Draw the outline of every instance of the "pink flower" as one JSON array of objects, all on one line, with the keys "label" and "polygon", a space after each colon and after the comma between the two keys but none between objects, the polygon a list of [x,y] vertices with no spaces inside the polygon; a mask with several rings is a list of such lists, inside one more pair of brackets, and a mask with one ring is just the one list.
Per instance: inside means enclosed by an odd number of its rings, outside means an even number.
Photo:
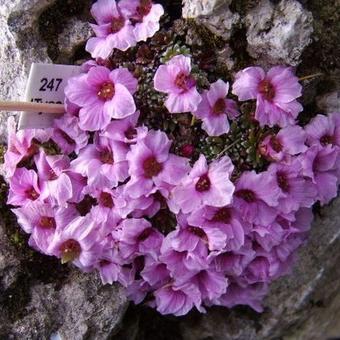
[{"label": "pink flower", "polygon": [[128,15],[130,20],[134,26],[134,35],[137,42],[141,41],[145,41],[152,36],[158,31],[160,27],[159,22],[160,18],[164,13],[163,7],[159,4],[153,4],[151,0],[121,0],[119,4],[120,7],[129,13]]},{"label": "pink flower", "polygon": [[82,74],[70,79],[65,89],[65,95],[71,102],[81,107],[79,114],[79,125],[81,129],[92,131],[103,129],[109,124],[112,118],[119,119],[124,118],[135,113],[136,108],[132,94],[137,90],[137,81],[127,69],[121,68],[111,71],[104,67],[99,66],[91,68],[87,74]]},{"label": "pink flower", "polygon": [[260,153],[266,157],[271,160],[279,161],[288,160],[290,156],[297,155],[306,151],[308,147],[305,145],[306,135],[305,131],[299,126],[287,126],[279,131],[275,136],[271,134],[265,137],[263,141],[259,145]]},{"label": "pink flower", "polygon": [[187,277],[191,275],[193,271],[196,272],[209,267],[208,260],[207,236],[201,228],[192,228],[181,234],[179,229],[169,233],[165,238],[162,245],[160,259],[167,267],[170,272],[172,277]]},{"label": "pink flower", "polygon": [[254,225],[253,230],[254,238],[256,241],[265,251],[270,252],[274,246],[276,246],[283,242],[284,238],[287,234],[283,227],[278,221],[275,221],[270,224],[263,226],[258,225]]},{"label": "pink flower", "polygon": [[177,55],[165,64],[160,66],[156,72],[154,79],[154,86],[157,91],[169,94],[165,103],[166,107],[170,113],[193,112],[197,110],[198,105],[201,101],[201,97],[195,86],[196,82],[190,73],[191,71],[191,58],[183,55]]},{"label": "pink flower", "polygon": [[136,143],[139,139],[143,139],[147,135],[148,131],[147,127],[143,126],[136,127],[140,113],[138,110],[136,113],[123,119],[117,120],[112,121],[106,128],[102,135],[113,140],[126,143],[128,144],[132,144]]},{"label": "pink flower", "polygon": [[90,193],[97,201],[95,205],[91,207],[90,214],[92,215],[93,219],[102,224],[102,228],[104,236],[105,236],[112,232],[117,225],[121,222],[122,218],[119,212],[119,208],[124,205],[125,202],[119,197],[117,197],[115,191],[108,189],[95,189],[88,186],[84,191],[84,193]]},{"label": "pink flower", "polygon": [[210,301],[218,298],[226,292],[228,284],[228,280],[223,273],[215,271],[210,268],[206,268],[208,269],[203,269],[196,273],[191,273],[190,277],[181,276],[176,278],[176,284],[179,285],[187,284],[191,284],[197,288],[200,293],[202,301]]},{"label": "pink flower", "polygon": [[25,232],[31,234],[29,244],[43,253],[48,254],[48,248],[52,240],[57,229],[64,229],[71,221],[77,217],[76,210],[72,208],[64,209],[55,209],[50,205],[37,201],[29,203],[23,207],[13,210],[17,217],[20,225]]},{"label": "pink flower", "polygon": [[38,176],[34,170],[28,170],[25,168],[17,168],[10,182],[10,188],[7,203],[12,205],[19,206],[23,206],[32,201],[35,201],[40,198],[41,189],[38,183]]},{"label": "pink flower", "polygon": [[76,117],[69,115],[65,115],[60,119],[54,120],[54,130],[51,139],[57,143],[63,153],[68,154],[74,152],[79,153],[80,149],[86,146],[88,142],[88,134],[80,129],[78,125],[79,121]]},{"label": "pink flower", "polygon": [[183,179],[182,184],[177,186],[172,193],[172,208],[176,213],[180,210],[184,213],[189,213],[197,209],[203,205],[208,205],[216,207],[222,207],[231,203],[233,193],[235,188],[230,179],[231,174],[234,168],[230,159],[231,158],[225,156],[218,160],[213,161],[208,167],[206,159],[202,154],[199,159],[195,164],[189,175]]},{"label": "pink flower", "polygon": [[268,291],[268,285],[263,283],[258,283],[250,285],[241,285],[235,282],[229,285],[227,292],[214,303],[230,308],[236,305],[248,305],[258,312],[262,312],[263,308],[261,304],[264,297]]},{"label": "pink flower", "polygon": [[233,85],[233,89],[232,93],[238,96],[241,101],[253,99],[257,100],[255,115],[261,126],[269,125],[270,126],[278,125],[282,127],[289,125],[293,125],[298,115],[302,110],[302,105],[295,99],[301,96],[301,86],[298,82],[298,78],[293,73],[290,67],[277,66],[270,69],[267,75],[261,67],[250,67],[241,71],[236,74],[236,79]]},{"label": "pink flower", "polygon": [[85,148],[81,150],[78,157],[71,163],[72,169],[81,174],[88,177],[88,185],[98,188],[109,187],[109,188],[116,187],[118,183],[126,180],[128,176],[128,163],[126,159],[128,148],[125,144],[108,139],[108,138],[98,136],[95,140],[95,144],[88,144]]},{"label": "pink flower", "polygon": [[299,210],[302,207],[311,207],[316,202],[317,190],[311,181],[304,178],[302,174],[302,166],[299,160],[295,159],[290,164],[271,164],[268,170],[276,179],[277,184],[281,191],[278,208],[282,212],[286,214]]},{"label": "pink flower", "polygon": [[264,256],[258,255],[254,260],[250,262],[245,270],[244,275],[246,280],[248,284],[252,284],[260,282],[267,283],[271,281],[271,279],[275,274],[278,267],[276,262],[278,261],[274,257],[268,256]]},{"label": "pink flower", "polygon": [[114,193],[116,200],[120,200],[119,206],[115,203],[116,210],[118,211],[119,215],[125,218],[129,215],[135,218],[139,218],[144,216],[151,217],[156,214],[160,207],[160,203],[156,201],[153,195],[147,196],[141,196],[137,198],[132,198],[125,194],[125,185],[121,185],[115,189]]},{"label": "pink flower", "polygon": [[220,250],[224,248],[226,241],[226,237],[224,233],[217,228],[205,228],[202,226],[194,226],[190,225],[185,215],[178,215],[177,218],[180,227],[171,233],[171,245],[174,250],[181,252],[187,251],[194,252],[196,248],[204,247],[208,246],[209,251]]},{"label": "pink flower", "polygon": [[248,222],[266,225],[274,221],[278,213],[277,208],[280,195],[280,190],[273,175],[268,172],[263,172],[257,175],[255,171],[249,171],[243,173],[236,183],[236,188],[234,198],[233,205],[239,212],[242,217]]},{"label": "pink flower", "polygon": [[129,258],[134,258],[139,255],[149,254],[155,258],[159,253],[163,238],[163,235],[156,230],[149,222],[144,219],[126,219],[118,226],[117,233],[117,237],[119,241],[119,247],[121,256],[126,259]]},{"label": "pink flower", "polygon": [[131,146],[131,150],[127,156],[129,163],[129,173],[131,177],[130,181],[126,184],[125,191],[127,195],[133,198],[137,198],[143,195],[148,196],[160,189],[165,189],[167,192],[168,186],[173,187],[178,184],[187,173],[189,169],[188,160],[185,158],[169,154],[171,143],[167,136],[164,132],[151,130],[145,138],[140,140],[134,145]]},{"label": "pink flower", "polygon": [[[241,220],[240,216],[234,208],[228,206],[219,208],[207,206],[204,206],[192,213],[188,218],[189,225],[193,226],[200,227],[208,234],[208,239],[212,231],[217,235],[222,247],[229,250],[238,250],[244,243],[244,236],[247,229],[248,229],[245,222]],[[215,232],[219,230],[219,234]]]},{"label": "pink flower", "polygon": [[150,286],[158,288],[163,285],[170,281],[170,278],[168,269],[167,269],[165,264],[158,261],[159,260],[155,261],[152,257],[150,257],[146,259],[149,259],[141,273],[141,275],[143,278]]},{"label": "pink flower", "polygon": [[330,144],[323,148],[319,145],[314,145],[299,157],[303,168],[303,175],[310,178],[317,188],[317,199],[323,204],[327,204],[332,199],[337,196],[339,180],[338,175],[339,150],[335,149]]},{"label": "pink flower", "polygon": [[30,160],[34,155],[38,153],[39,149],[39,145],[41,142],[45,142],[49,140],[52,134],[52,129],[43,130],[35,129],[37,130],[29,129],[16,131],[16,123],[13,117],[8,118],[8,147],[4,157],[5,162],[3,167],[4,171],[4,176],[8,178],[12,177],[16,169],[19,164]]},{"label": "pink flower", "polygon": [[124,263],[119,253],[118,245],[118,241],[113,238],[112,235],[109,235],[103,240],[102,245],[103,245],[101,255],[96,265],[96,267],[98,270],[103,284],[111,284],[119,280],[121,271],[121,265]]},{"label": "pink flower", "polygon": [[98,241],[98,224],[89,217],[78,217],[69,224],[65,229],[57,230],[50,245],[47,252],[61,259],[63,263],[71,262],[75,265],[83,270],[88,271],[92,269],[100,256],[101,252],[101,247]]},{"label": "pink flower", "polygon": [[77,202],[82,198],[81,192],[86,183],[85,178],[78,174],[69,171],[69,167],[70,163],[68,158],[62,155],[50,156],[46,155],[44,152],[40,151],[40,153],[35,156],[35,160],[41,184],[41,198],[48,201],[53,205],[66,206],[67,202]]},{"label": "pink flower", "polygon": [[197,110],[193,115],[203,120],[202,128],[207,132],[209,136],[218,136],[229,132],[230,127],[228,119],[233,119],[239,115],[236,104],[233,100],[228,99],[224,98],[227,96],[229,88],[229,84],[222,81],[223,80],[219,80],[212,84],[209,90],[204,92],[202,96],[202,100],[198,106]]},{"label": "pink flower", "polygon": [[92,16],[94,17],[98,25],[90,24],[95,33],[96,37],[90,38],[86,45],[86,50],[91,54],[93,58],[98,58],[107,59],[115,48],[124,51],[130,47],[136,45],[135,35],[134,37],[133,27],[127,17],[126,13],[119,2],[118,5],[115,0],[99,0],[93,4],[91,11]]},{"label": "pink flower", "polygon": [[209,259],[211,262],[211,267],[215,269],[218,272],[222,272],[230,277],[237,277],[241,275],[248,264],[255,258],[256,252],[252,248],[252,242],[248,239],[241,248],[235,251],[232,251],[213,253],[210,254]]},{"label": "pink flower", "polygon": [[326,146],[328,145],[340,147],[340,113],[334,113],[333,115],[327,116],[319,114],[310,121],[309,124],[305,126],[305,130],[307,135],[307,145],[317,145]]},{"label": "pink flower", "polygon": [[167,285],[155,291],[154,293],[156,301],[157,310],[162,314],[172,314],[176,316],[180,316],[186,314],[195,306],[200,309],[201,302],[200,293],[198,289],[194,285],[190,284],[186,284],[178,287],[174,285]]}]

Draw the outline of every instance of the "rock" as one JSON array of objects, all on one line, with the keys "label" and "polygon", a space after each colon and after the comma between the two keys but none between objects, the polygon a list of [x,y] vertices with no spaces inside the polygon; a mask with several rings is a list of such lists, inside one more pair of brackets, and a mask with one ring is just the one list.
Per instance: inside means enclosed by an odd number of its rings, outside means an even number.
[{"label": "rock", "polygon": [[195,18],[195,21],[199,24],[203,24],[215,34],[225,40],[229,40],[231,36],[232,30],[235,25],[239,22],[240,18],[239,14],[231,12],[229,8],[231,1],[227,0],[217,0],[213,1],[201,0],[192,0],[190,1],[183,1],[184,5],[182,14],[184,18]]},{"label": "rock", "polygon": [[72,57],[75,51],[80,47],[85,44],[88,39],[94,34],[89,24],[80,20],[76,18],[72,18],[68,22],[66,26],[64,27],[63,32],[59,35],[58,40],[60,55],[57,62],[61,63],[69,61]]},{"label": "rock", "polygon": [[21,339],[25,337],[31,339],[36,337],[43,338],[50,338],[51,335],[58,336],[63,340],[71,339],[75,340],[88,339],[107,339],[115,333],[128,304],[122,288],[117,285],[109,286],[102,286],[100,280],[96,275],[82,274],[77,271],[73,271],[67,280],[60,290],[56,288],[56,284],[52,283],[48,284],[38,284],[31,287],[31,300],[28,306],[26,306],[27,316],[14,323],[9,337]]},{"label": "rock", "polygon": [[267,0],[263,0],[260,4],[248,13],[244,20],[247,27],[247,33],[248,51],[251,56],[259,61],[260,64],[269,65],[279,64],[281,63],[295,66],[299,64],[301,55],[304,49],[311,41],[311,35],[313,31],[313,18],[312,13],[303,8],[299,2],[294,0],[282,0],[276,5],[271,1]]},{"label": "rock", "polygon": [[196,18],[202,16],[210,16],[214,14],[216,11],[222,10],[221,9],[229,6],[231,2],[231,0],[183,0],[183,4],[182,15],[185,18]]},{"label": "rock", "polygon": [[[0,0],[0,92],[0,96],[1,100],[21,100],[24,96],[26,83],[30,66],[32,62],[51,62],[47,54],[46,44],[39,38],[38,25],[38,18],[40,13],[48,6],[54,3],[56,0],[24,0],[16,0],[14,1]],[[0,142],[4,142],[6,138],[6,121],[9,113],[0,113]]]},{"label": "rock", "polygon": [[320,110],[325,113],[340,112],[340,89],[334,91],[317,98],[317,105]]}]

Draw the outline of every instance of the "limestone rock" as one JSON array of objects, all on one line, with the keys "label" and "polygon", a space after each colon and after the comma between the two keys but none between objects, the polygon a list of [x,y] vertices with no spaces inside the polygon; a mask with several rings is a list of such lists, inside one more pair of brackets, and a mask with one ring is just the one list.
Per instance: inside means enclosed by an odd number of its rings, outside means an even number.
[{"label": "limestone rock", "polygon": [[[17,0],[13,1],[1,0],[0,4],[0,98],[3,100],[19,100],[23,98],[29,69],[32,62],[50,62],[47,52],[46,45],[39,37],[37,21],[40,13],[48,6],[55,2],[55,0]],[[9,113],[0,113],[0,142],[4,142],[6,138],[6,121]]]},{"label": "limestone rock", "polygon": [[58,62],[61,63],[68,61],[73,55],[77,48],[78,48],[85,44],[88,39],[94,34],[88,22],[84,22],[76,18],[71,18],[67,24],[64,28],[62,33],[58,36],[58,42],[60,54],[61,55],[58,59]]},{"label": "limestone rock", "polygon": [[229,6],[231,2],[231,0],[183,0],[183,5],[182,16],[185,18],[196,18],[202,16],[208,16],[213,14],[217,11],[221,10],[221,9]]},{"label": "limestone rock", "polygon": [[82,274],[75,270],[67,279],[67,281],[59,291],[54,283],[46,284],[37,284],[31,288],[31,300],[28,306],[26,306],[27,316],[13,324],[12,332],[8,335],[19,339],[22,338],[34,339],[36,335],[40,338],[50,338],[52,334],[57,335],[62,339],[66,339],[79,340],[87,338],[100,340],[107,339],[116,332],[116,328],[120,321],[127,307],[127,301],[123,291],[119,286],[113,285],[102,286],[99,278],[94,275],[86,274]]},{"label": "limestone rock", "polygon": [[276,5],[269,0],[263,0],[260,4],[248,13],[245,19],[247,30],[248,53],[254,58],[259,59],[260,64],[270,65],[282,63],[295,66],[299,64],[301,55],[304,49],[311,41],[311,35],[313,31],[313,17],[311,13],[302,7],[302,6],[297,0],[282,0]]},{"label": "limestone rock", "polygon": [[333,91],[322,96],[317,98],[317,103],[318,107],[321,111],[325,113],[340,112],[340,89],[336,89],[338,90]]},{"label": "limestone rock", "polygon": [[215,34],[225,40],[228,40],[231,36],[232,30],[235,25],[239,22],[240,18],[239,14],[231,12],[229,8],[231,1],[227,0],[217,0],[213,1],[203,0],[193,0],[189,1],[183,1],[184,5],[182,14],[184,18],[194,18],[198,24],[203,24]]}]

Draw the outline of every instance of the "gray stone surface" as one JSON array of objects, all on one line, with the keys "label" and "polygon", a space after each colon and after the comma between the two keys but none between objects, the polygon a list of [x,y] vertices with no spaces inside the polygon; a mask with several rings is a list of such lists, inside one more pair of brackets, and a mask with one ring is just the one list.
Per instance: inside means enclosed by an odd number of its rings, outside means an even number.
[{"label": "gray stone surface", "polygon": [[184,0],[183,3],[184,5],[182,14],[184,18],[193,18],[199,24],[203,24],[215,34],[225,40],[228,40],[231,36],[233,27],[239,22],[240,18],[239,13],[232,13],[229,8],[231,1],[229,0],[211,0],[213,1],[205,0]]},{"label": "gray stone surface", "polygon": [[301,55],[304,49],[311,41],[311,35],[313,31],[313,17],[311,13],[302,7],[302,6],[297,0],[282,0],[276,5],[271,0],[263,0],[252,10],[251,10],[245,18],[247,29],[248,52],[252,57],[257,59],[263,64],[269,65],[282,63],[295,66],[299,64]]},{"label": "gray stone surface", "polygon": [[202,16],[210,16],[223,9],[227,6],[229,6],[231,2],[231,0],[182,0],[183,4],[182,15],[185,18],[196,18]]},{"label": "gray stone surface", "polygon": [[58,334],[64,340],[70,339],[79,340],[87,338],[90,339],[107,339],[116,332],[116,328],[120,321],[127,307],[127,301],[123,291],[119,286],[102,286],[99,278],[94,275],[86,274],[81,274],[74,270],[67,279],[67,281],[59,291],[54,283],[46,284],[38,284],[31,287],[31,300],[28,306],[26,306],[27,316],[14,323],[12,329],[12,333],[16,338],[21,339],[26,336],[30,339],[33,339],[35,335],[48,338],[53,334]]},{"label": "gray stone surface", "polygon": [[340,89],[336,90],[325,94],[325,95],[317,97],[317,104],[319,109],[326,113],[339,112],[340,112]]},{"label": "gray stone surface", "polygon": [[[1,0],[0,3],[0,91],[0,100],[19,100],[23,98],[29,69],[32,62],[51,62],[47,54],[46,44],[39,38],[38,27],[37,21],[40,13],[48,6],[52,4],[56,0],[15,0],[11,1],[5,0]],[[6,139],[6,121],[9,113],[0,112],[0,143]]]},{"label": "gray stone surface", "polygon": [[86,42],[93,34],[92,30],[88,22],[82,21],[76,18],[71,18],[65,26],[62,33],[58,36],[58,42],[60,54],[61,55],[58,60],[59,63],[67,62],[73,56],[76,49],[85,44]]},{"label": "gray stone surface", "polygon": [[[73,61],[72,58],[75,51],[78,47],[84,44],[91,34],[90,28],[86,20],[81,20],[72,15],[72,6],[86,9],[90,0],[85,0],[78,2],[80,0],[70,1],[65,5],[69,10],[66,17],[62,11],[59,12],[54,8],[50,6],[56,6],[57,0],[0,0],[0,100],[23,100],[30,67],[33,62],[49,63],[53,62],[64,63],[69,63]],[[7,138],[6,131],[6,120],[9,115],[13,115],[17,116],[17,113],[0,112],[0,142],[4,142]],[[56,20],[58,27],[53,27],[49,41],[46,40],[46,30],[50,29],[53,23],[49,21],[49,18]],[[46,27],[42,27],[41,18],[41,13],[50,8],[52,9],[45,20]],[[50,51],[57,52],[57,56],[54,54]],[[60,0],[57,4],[64,3]],[[83,6],[78,6],[80,2]]]}]

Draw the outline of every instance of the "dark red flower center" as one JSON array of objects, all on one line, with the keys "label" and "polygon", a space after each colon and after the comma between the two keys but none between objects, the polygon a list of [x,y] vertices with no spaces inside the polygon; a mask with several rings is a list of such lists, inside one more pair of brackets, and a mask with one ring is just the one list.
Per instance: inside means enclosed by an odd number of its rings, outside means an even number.
[{"label": "dark red flower center", "polygon": [[183,72],[180,72],[176,77],[175,81],[175,85],[179,88],[184,91],[188,91],[190,89],[195,85],[195,81],[191,76],[190,74],[187,74]]},{"label": "dark red flower center", "polygon": [[277,172],[277,181],[278,185],[284,193],[285,192],[289,192],[290,186],[288,180],[288,179],[285,173],[281,172]]},{"label": "dark red flower center", "polygon": [[39,148],[34,142],[33,140],[32,143],[30,147],[28,148],[26,153],[25,158],[29,158],[33,156],[39,152]]},{"label": "dark red flower center", "polygon": [[256,201],[256,194],[252,191],[248,189],[242,189],[238,191],[237,191],[235,195],[240,198],[241,198],[248,203],[252,203]]},{"label": "dark red flower center", "polygon": [[93,206],[97,205],[97,200],[92,197],[89,195],[85,195],[85,196],[83,199],[83,200],[76,204],[76,208],[80,215],[82,216],[86,216],[91,210]]},{"label": "dark red flower center", "polygon": [[113,18],[111,24],[111,33],[115,34],[116,33],[117,33],[124,27],[125,23],[125,19],[121,16],[119,17]]},{"label": "dark red flower center", "polygon": [[143,17],[144,17],[150,13],[152,6],[152,1],[150,0],[141,0],[139,5],[136,10],[136,13],[139,18],[143,19]]},{"label": "dark red flower center", "polygon": [[215,103],[212,109],[213,114],[215,115],[219,115],[224,114],[226,110],[226,106],[225,99],[223,98],[219,98]]},{"label": "dark red flower center", "polygon": [[201,192],[207,191],[209,190],[211,186],[211,182],[207,174],[205,174],[201,176],[197,182],[195,187],[196,191]]},{"label": "dark red flower center", "polygon": [[212,219],[213,222],[220,222],[225,224],[229,224],[231,219],[231,213],[230,208],[222,207],[224,208],[220,208],[215,214]]},{"label": "dark red flower center", "polygon": [[100,152],[99,157],[100,161],[104,164],[110,164],[110,165],[114,164],[114,157],[112,151],[108,149],[106,149],[101,151]]},{"label": "dark red flower center", "polygon": [[270,139],[270,145],[274,151],[278,153],[282,151],[283,148],[281,142],[274,136],[273,135]]},{"label": "dark red flower center", "polygon": [[329,135],[325,134],[327,135],[325,135],[320,138],[320,142],[322,146],[326,146],[330,144],[333,144],[334,143],[334,139],[333,136]]},{"label": "dark red flower center", "polygon": [[265,79],[261,81],[258,87],[258,90],[263,97],[268,101],[272,101],[274,99],[275,95],[275,89],[271,82]]},{"label": "dark red flower center", "polygon": [[144,241],[150,236],[153,231],[153,230],[151,227],[149,228],[144,229],[142,233],[138,235],[138,241],[142,242],[143,241]]},{"label": "dark red flower center", "polygon": [[60,129],[57,129],[56,133],[57,131],[65,141],[70,145],[74,145],[75,143],[75,142],[67,133]]},{"label": "dark red flower center", "polygon": [[39,195],[33,187],[31,187],[25,191],[26,197],[31,200],[34,201],[39,197]]},{"label": "dark red flower center", "polygon": [[129,127],[125,132],[124,134],[126,138],[130,140],[134,138],[135,138],[135,137],[137,133],[137,132],[136,128],[132,127]]},{"label": "dark red flower center", "polygon": [[208,240],[207,236],[203,229],[199,228],[200,227],[189,226],[187,229],[188,231],[201,239],[205,240],[206,241]]},{"label": "dark red flower center", "polygon": [[66,263],[74,260],[79,257],[79,256],[81,252],[81,247],[78,241],[77,241],[73,239],[69,239],[62,244],[59,249],[61,254],[62,263]]},{"label": "dark red flower center", "polygon": [[110,100],[114,97],[115,93],[115,85],[111,82],[105,82],[100,88],[97,94],[97,95],[100,99],[105,101]]},{"label": "dark red flower center", "polygon": [[103,206],[107,208],[113,209],[112,208],[114,207],[114,203],[111,194],[106,192],[101,192],[99,199],[99,203]]},{"label": "dark red flower center", "polygon": [[56,223],[54,218],[53,217],[45,216],[41,216],[39,222],[39,226],[44,229],[55,229],[56,227]]},{"label": "dark red flower center", "polygon": [[144,176],[147,178],[151,178],[158,175],[163,169],[163,165],[157,161],[157,159],[153,156],[150,157],[144,160],[143,164]]},{"label": "dark red flower center", "polygon": [[194,146],[190,144],[185,144],[181,147],[180,151],[182,156],[190,158],[193,154],[195,150]]},{"label": "dark red flower center", "polygon": [[101,260],[99,263],[99,266],[102,267],[104,267],[111,264],[112,262],[109,261],[104,259],[105,260]]},{"label": "dark red flower center", "polygon": [[51,168],[48,172],[48,179],[51,181],[56,180],[58,177],[54,170],[52,169]]}]

